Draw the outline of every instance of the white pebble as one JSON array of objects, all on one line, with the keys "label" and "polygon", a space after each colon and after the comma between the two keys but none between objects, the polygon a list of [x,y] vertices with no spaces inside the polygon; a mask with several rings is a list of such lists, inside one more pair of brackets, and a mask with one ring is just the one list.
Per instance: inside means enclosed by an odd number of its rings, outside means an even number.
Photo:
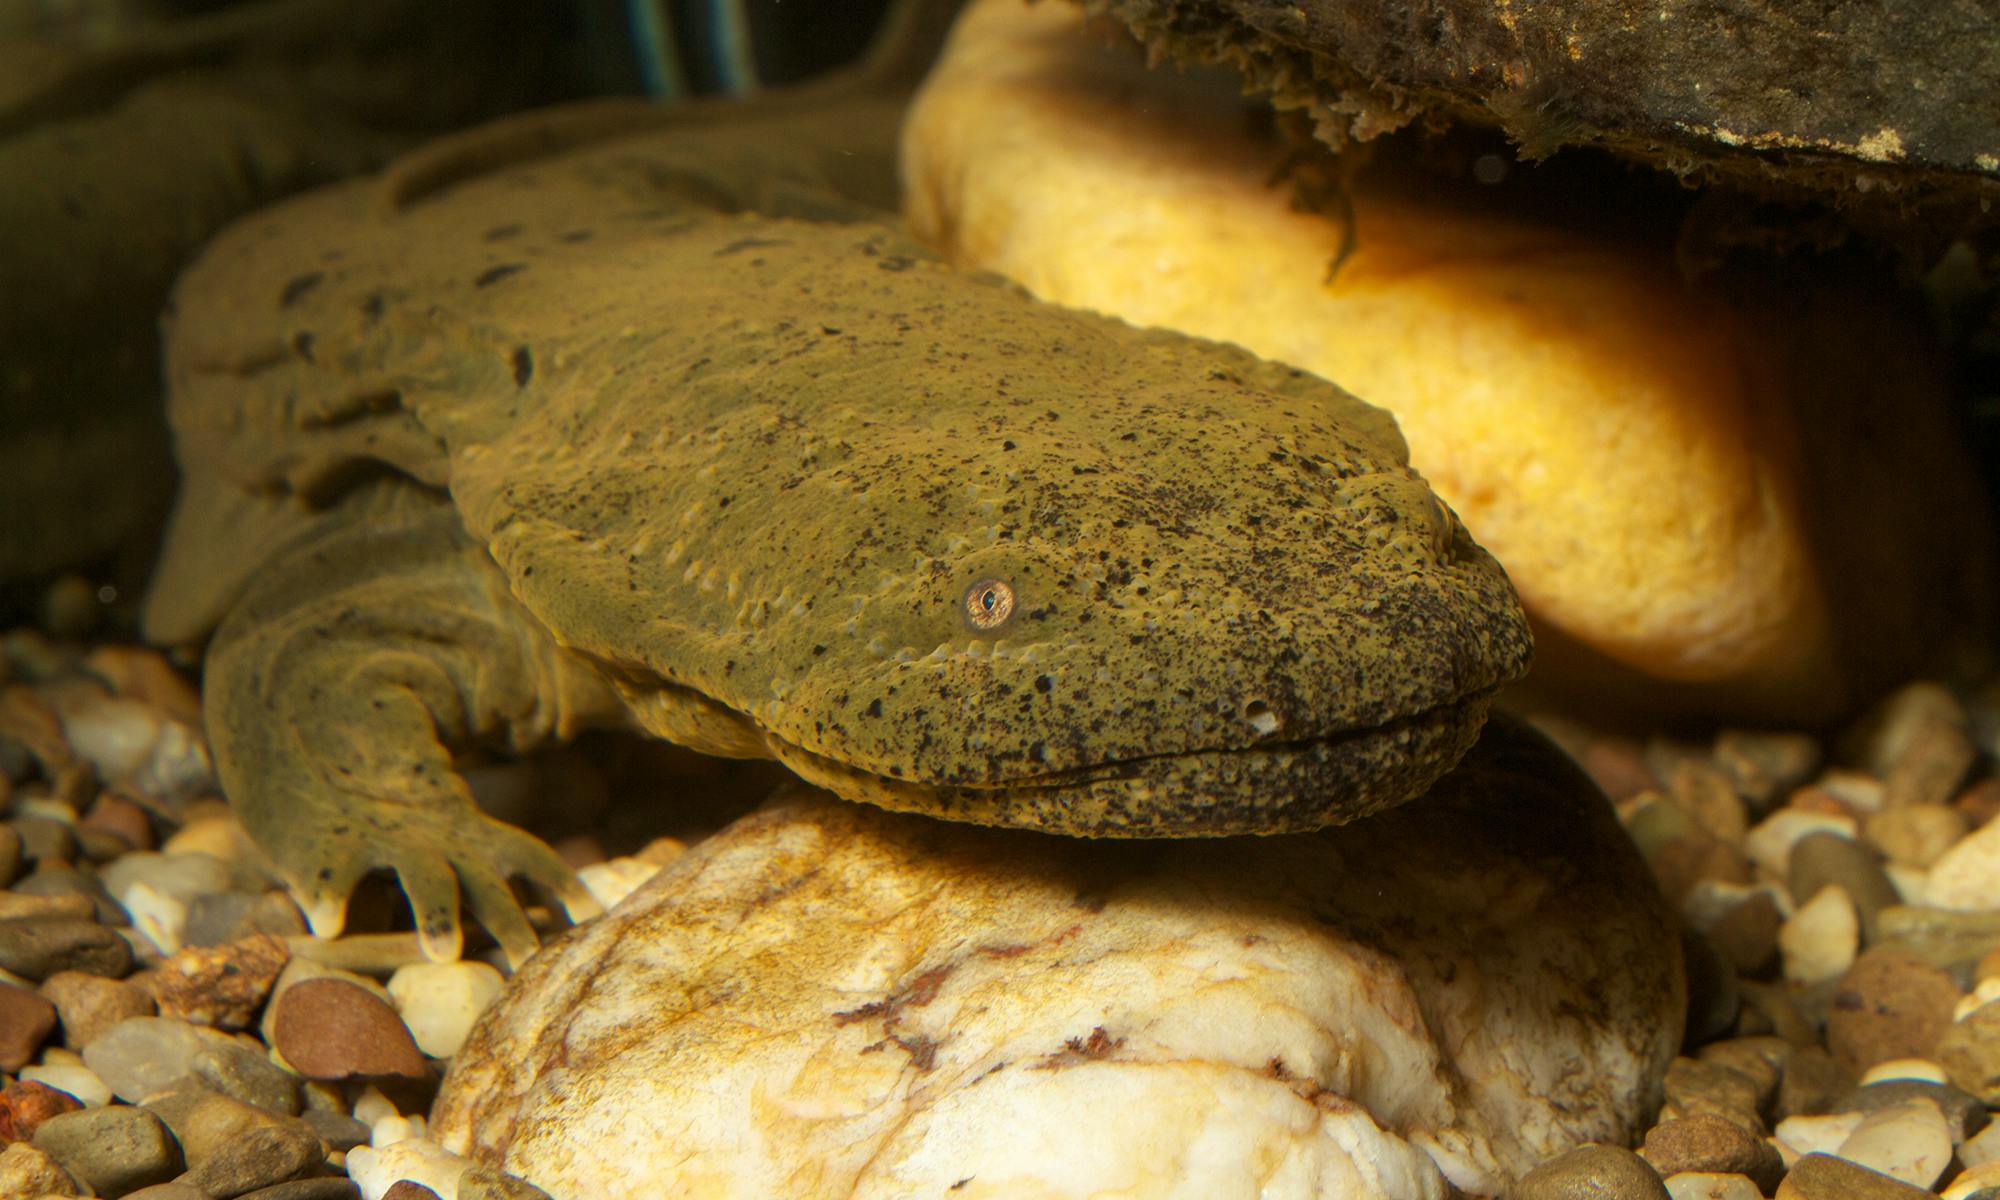
[{"label": "white pebble", "polygon": [[108,1104],[113,1096],[110,1089],[97,1074],[81,1064],[50,1063],[24,1066],[17,1076],[22,1080],[38,1082],[68,1093],[88,1107],[96,1107]]},{"label": "white pebble", "polygon": [[1929,875],[1929,870],[1886,861],[1882,868],[1895,890],[1901,903],[1908,905],[1920,905],[1926,903]]},{"label": "white pebble", "polygon": [[356,1147],[348,1152],[346,1166],[350,1176],[361,1190],[363,1200],[379,1200],[397,1182],[407,1179],[430,1188],[443,1200],[456,1200],[458,1179],[472,1163],[425,1139],[410,1139],[385,1148]]},{"label": "white pebble", "polygon": [[1858,1082],[1863,1085],[1892,1080],[1916,1080],[1943,1084],[1947,1082],[1947,1076],[1943,1068],[1933,1060],[1918,1058],[1900,1058],[1882,1061],[1868,1068]]},{"label": "white pebble", "polygon": [[401,1115],[397,1107],[375,1085],[367,1085],[351,1107],[351,1115],[360,1122],[371,1127],[384,1119]]},{"label": "white pebble", "polygon": [[498,970],[483,962],[406,964],[395,971],[386,985],[395,1006],[420,1048],[431,1057],[448,1058],[457,1053],[480,1014],[503,990],[504,978]]},{"label": "white pebble", "polygon": [[2000,1162],[2000,1121],[1991,1121],[1974,1136],[1965,1140],[1958,1148],[1959,1160],[1969,1168],[1991,1162]]},{"label": "white pebble", "polygon": [[1665,1180],[1666,1189],[1673,1200],[1762,1200],[1762,1194],[1754,1183],[1742,1174],[1686,1171],[1674,1174]]},{"label": "white pebble", "polygon": [[83,1065],[84,1061],[80,1053],[63,1047],[47,1046],[41,1052],[39,1060],[43,1065]]},{"label": "white pebble", "polygon": [[62,714],[62,732],[74,752],[92,763],[101,778],[116,780],[133,777],[151,757],[162,731],[163,719],[150,705],[130,698],[103,696],[76,705]]},{"label": "white pebble", "polygon": [[1867,1115],[1835,1152],[1841,1157],[1927,1191],[1943,1173],[1952,1156],[1953,1148],[1949,1127],[1938,1105],[1928,1098],[1918,1098],[1881,1108]]},{"label": "white pebble", "polygon": [[413,1139],[421,1139],[427,1136],[426,1119],[420,1115],[398,1116],[383,1117],[371,1126],[371,1146],[381,1149]]},{"label": "white pebble", "polygon": [[1961,910],[1988,910],[2000,908],[2000,821],[1990,821],[1951,847],[1932,864],[1926,890],[1926,903],[1937,907]]},{"label": "white pebble", "polygon": [[143,880],[132,884],[117,898],[130,916],[134,927],[163,955],[173,955],[181,949],[188,918],[188,905]]},{"label": "white pebble", "polygon": [[1786,807],[1776,812],[1749,830],[1744,839],[1744,848],[1757,865],[1781,878],[1785,876],[1792,847],[1798,840],[1813,832],[1828,831],[1853,839],[1859,831],[1853,818]]},{"label": "white pebble", "polygon": [[[1955,1177],[1941,1192],[1941,1200],[1966,1200],[1971,1194],[1984,1188],[2000,1187],[2000,1161],[1990,1160],[1977,1165],[1970,1166]],[[2000,1123],[1990,1127],[2000,1128]]]},{"label": "white pebble", "polygon": [[620,857],[582,867],[577,873],[580,881],[589,893],[608,911],[652,877],[660,869],[659,865],[628,857]]},{"label": "white pebble", "polygon": [[1864,1120],[1865,1114],[1857,1112],[1791,1116],[1779,1122],[1774,1132],[1776,1140],[1799,1156],[1815,1153],[1833,1153]]},{"label": "white pebble", "polygon": [[1856,811],[1871,813],[1879,811],[1884,805],[1885,785],[1881,780],[1869,772],[1847,768],[1830,768],[1814,781],[1815,785]]},{"label": "white pebble", "polygon": [[1823,887],[1780,926],[1778,937],[1785,977],[1792,982],[1807,985],[1836,979],[1853,964],[1859,948],[1859,924],[1856,910],[1845,889],[1834,883]]}]

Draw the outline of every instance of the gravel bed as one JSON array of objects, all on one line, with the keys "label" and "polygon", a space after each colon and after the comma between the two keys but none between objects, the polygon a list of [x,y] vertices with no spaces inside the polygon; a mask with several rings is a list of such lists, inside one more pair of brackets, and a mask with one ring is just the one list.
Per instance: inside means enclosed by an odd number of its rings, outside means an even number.
[{"label": "gravel bed", "polygon": [[[542,1197],[532,1185],[448,1154],[425,1137],[425,1113],[449,1058],[503,982],[504,958],[474,941],[460,964],[422,962],[390,881],[372,879],[354,899],[346,937],[316,940],[215,792],[193,686],[158,653],[126,646],[64,643],[21,630],[0,637],[0,1193],[3,1197],[102,1195],[150,1200]],[[1969,695],[1921,681],[1901,689],[1839,736],[1728,730],[1706,743],[1602,735],[1553,717],[1538,722],[1606,789],[1665,892],[1686,917],[1692,998],[1686,1049],[1668,1074],[1666,1105],[1639,1148],[1585,1147],[1549,1161],[1520,1183],[1516,1196],[1709,1198],[2000,1197],[2000,954],[2000,684]],[[481,800],[510,820],[528,821],[535,796],[557,791],[567,826],[539,826],[607,906],[770,786],[768,767],[705,761],[666,747],[622,745],[561,751],[536,763],[470,766]],[[530,915],[551,931],[560,919],[537,907]]]}]

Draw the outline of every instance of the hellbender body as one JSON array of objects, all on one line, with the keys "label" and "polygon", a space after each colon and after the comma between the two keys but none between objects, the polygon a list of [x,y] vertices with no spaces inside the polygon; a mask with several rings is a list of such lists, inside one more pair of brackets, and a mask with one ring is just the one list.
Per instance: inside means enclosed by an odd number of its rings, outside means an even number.
[{"label": "hellbender body", "polygon": [[900,233],[891,214],[896,99],[859,88],[676,115],[611,104],[518,119],[445,142],[376,178],[313,194],[239,224],[180,281],[169,330],[170,411],[185,483],[145,619],[156,641],[207,636],[207,724],[225,791],[323,932],[338,931],[348,891],[370,869],[397,871],[432,956],[457,954],[459,894],[517,960],[536,942],[506,879],[518,875],[556,890],[575,915],[592,907],[566,867],[540,842],[477,811],[450,754],[473,743],[524,749],[593,724],[633,728],[715,754],[772,757],[843,797],[970,822],[1119,837],[1286,832],[1347,820],[1418,795],[1472,744],[1493,691],[1525,669],[1530,640],[1507,579],[1412,472],[1391,418],[1320,380],[1224,347],[1042,305],[995,279],[955,273]]}]

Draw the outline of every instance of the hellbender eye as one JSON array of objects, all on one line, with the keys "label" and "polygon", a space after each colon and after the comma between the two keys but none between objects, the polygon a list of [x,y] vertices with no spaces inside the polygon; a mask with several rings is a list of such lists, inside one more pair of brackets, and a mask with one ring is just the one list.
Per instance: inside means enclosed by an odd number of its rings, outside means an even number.
[{"label": "hellbender eye", "polygon": [[990,631],[1003,627],[1011,617],[1015,603],[1015,596],[1010,584],[998,579],[987,579],[975,583],[966,590],[962,607],[967,621],[975,630]]}]

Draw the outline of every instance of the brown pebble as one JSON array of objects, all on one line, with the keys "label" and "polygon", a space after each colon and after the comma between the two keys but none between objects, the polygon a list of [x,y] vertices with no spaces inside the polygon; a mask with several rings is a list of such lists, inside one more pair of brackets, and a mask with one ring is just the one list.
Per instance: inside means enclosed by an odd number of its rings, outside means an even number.
[{"label": "brown pebble", "polygon": [[1822,753],[1818,741],[1807,734],[1726,730],[1716,737],[1710,757],[1728,775],[1751,808],[1760,814],[1770,809],[1778,800],[1811,776],[1821,763]]},{"label": "brown pebble", "polygon": [[1753,892],[1725,912],[1707,928],[1706,934],[1717,950],[1740,975],[1763,975],[1775,965],[1779,950],[1778,935],[1784,918],[1769,892],[1761,889]]},{"label": "brown pebble", "polygon": [[155,649],[111,643],[92,650],[85,660],[85,667],[118,694],[140,700],[162,711],[168,718],[196,728],[201,726],[202,710],[198,694],[190,683]]},{"label": "brown pebble", "polygon": [[37,894],[13,891],[0,892],[0,921],[31,920],[89,920],[96,911],[91,896],[77,893]]},{"label": "brown pebble", "polygon": [[194,1102],[172,1113],[150,1103],[146,1105],[170,1125],[179,1139],[190,1167],[186,1180],[215,1195],[239,1196],[246,1191],[317,1173],[324,1156],[323,1144],[302,1120],[276,1115],[222,1095],[189,1089]]},{"label": "brown pebble", "polygon": [[64,969],[112,977],[121,977],[130,970],[133,959],[131,947],[116,930],[93,921],[63,920],[39,921],[0,921],[0,967],[35,982]]},{"label": "brown pebble", "polygon": [[1701,1047],[1696,1056],[1699,1061],[1723,1066],[1737,1071],[1757,1084],[1758,1112],[1768,1115],[1771,1111],[1784,1070],[1797,1048],[1782,1038],[1767,1035],[1739,1037],[1711,1043]]},{"label": "brown pebble", "polygon": [[130,799],[116,793],[108,791],[101,794],[79,821],[79,830],[93,830],[110,835],[122,842],[128,850],[151,850],[155,844],[150,818],[142,807]]},{"label": "brown pebble", "polygon": [[1686,758],[1675,763],[1667,779],[1669,796],[1699,825],[1712,835],[1731,844],[1741,844],[1749,826],[1748,811],[1732,780],[1717,768],[1698,758]]},{"label": "brown pebble", "polygon": [[284,939],[270,935],[258,935],[217,946],[187,946],[164,960],[148,981],[161,1015],[228,1030],[246,1029],[255,1019],[290,954]]},{"label": "brown pebble", "polygon": [[1733,1121],[1711,1114],[1700,1114],[1661,1122],[1646,1133],[1641,1153],[1663,1178],[1685,1171],[1743,1174],[1768,1193],[1784,1173],[1782,1158],[1769,1141]]},{"label": "brown pebble", "polygon": [[1977,1097],[1988,1106],[2000,1107],[2000,1003],[1987,1003],[1969,1014],[1965,1019],[1951,1023],[1938,1040],[1934,1056],[1954,1084]]},{"label": "brown pebble", "polygon": [[1818,1029],[1802,1012],[1788,985],[1780,982],[1769,983],[1752,980],[1740,980],[1738,984],[1743,1003],[1742,1015],[1736,1032],[1740,1035],[1765,1034],[1777,1036],[1797,1046],[1808,1046],[1819,1042]]},{"label": "brown pebble", "polygon": [[1679,1056],[1669,1066],[1665,1081],[1666,1104],[1661,1113],[1662,1121],[1708,1114],[1741,1126],[1759,1136],[1765,1131],[1759,1108],[1758,1084],[1751,1077],[1731,1067]]},{"label": "brown pebble", "polygon": [[1927,869],[1967,832],[1965,818],[1958,810],[1943,804],[1926,803],[1886,809],[1867,818],[1863,826],[1868,839],[1878,846],[1892,863],[1916,869]]},{"label": "brown pebble", "polygon": [[1751,864],[1740,848],[1698,831],[1694,836],[1673,839],[1662,845],[1649,864],[1662,893],[1677,907],[1695,884],[1705,879],[1742,884],[1753,882],[1754,874]]},{"label": "brown pebble", "polygon": [[0,1089],[0,1142],[29,1141],[40,1124],[52,1117],[83,1108],[82,1102],[68,1093],[35,1081],[17,1080]]},{"label": "brown pebble", "polygon": [[1774,1116],[1779,1120],[1798,1115],[1817,1115],[1838,1111],[1835,1104],[1854,1087],[1855,1073],[1837,1063],[1821,1046],[1802,1046],[1787,1060],[1778,1091]]},{"label": "brown pebble", "polygon": [[440,1200],[438,1194],[428,1187],[414,1181],[405,1179],[397,1181],[383,1193],[382,1200]]},{"label": "brown pebble", "polygon": [[1896,762],[1883,774],[1885,785],[1884,807],[1893,808],[1919,804],[1944,804],[1950,801],[1977,757],[1977,752],[1961,720],[1955,721],[1943,715],[1928,715],[1916,725]]},{"label": "brown pebble", "polygon": [[1930,1056],[1949,1023],[1961,991],[1945,971],[1908,952],[1878,947],[1864,951],[1836,984],[1830,999],[1826,1035],[1826,1047],[1843,1066],[1858,1072],[1887,1059]]},{"label": "brown pebble", "polygon": [[1786,1173],[1775,1194],[1777,1200],[1928,1200],[1934,1194],[1833,1155],[1815,1153],[1801,1157]]},{"label": "brown pebble", "polygon": [[235,1200],[359,1200],[361,1194],[358,1186],[349,1178],[334,1176],[289,1181],[245,1193]]},{"label": "brown pebble", "polygon": [[1621,1147],[1602,1144],[1590,1144],[1567,1151],[1539,1164],[1522,1177],[1510,1195],[1511,1200],[1669,1200],[1669,1194],[1657,1171],[1637,1154]]},{"label": "brown pebble", "polygon": [[[23,861],[23,849],[18,833],[4,823],[0,823],[0,887],[11,884],[18,874]],[[0,779],[4,779],[4,775],[0,775]],[[4,799],[4,795],[0,795],[0,799]]]},{"label": "brown pebble", "polygon": [[119,1022],[130,1018],[155,1015],[157,1007],[147,991],[130,980],[118,980],[72,971],[63,971],[50,976],[40,984],[40,992],[56,1006],[65,1047],[79,1051],[97,1036]]},{"label": "brown pebble", "polygon": [[0,983],[0,1071],[15,1072],[32,1060],[57,1025],[57,1010],[51,1002],[35,991],[9,984]]},{"label": "brown pebble", "polygon": [[337,978],[314,978],[289,986],[276,998],[272,1040],[282,1057],[306,1078],[331,1080],[384,1077],[425,1078],[431,1073],[427,1062],[395,1009],[365,989]]}]

